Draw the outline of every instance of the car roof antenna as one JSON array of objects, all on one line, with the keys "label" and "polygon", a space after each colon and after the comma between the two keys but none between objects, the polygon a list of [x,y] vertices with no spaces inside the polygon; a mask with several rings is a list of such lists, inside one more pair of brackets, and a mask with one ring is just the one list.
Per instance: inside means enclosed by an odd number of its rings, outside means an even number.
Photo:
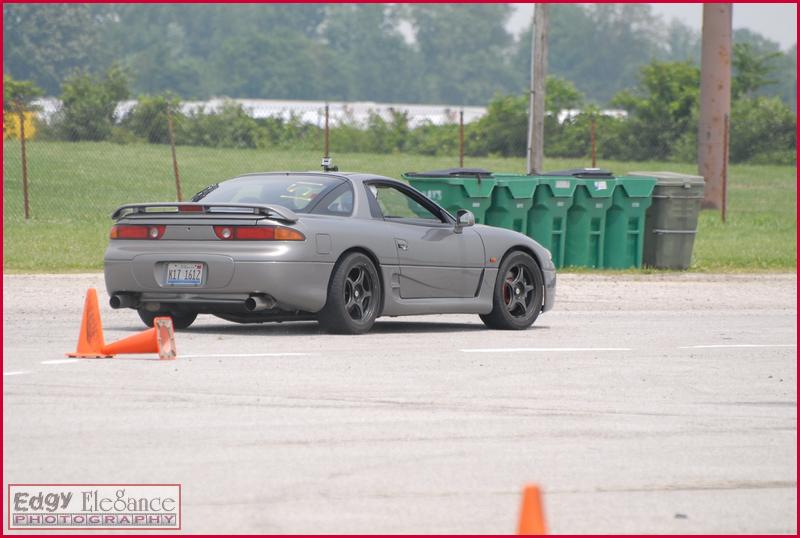
[{"label": "car roof antenna", "polygon": [[333,165],[333,159],[329,157],[323,157],[321,165],[324,172],[335,172],[339,171],[338,166]]}]

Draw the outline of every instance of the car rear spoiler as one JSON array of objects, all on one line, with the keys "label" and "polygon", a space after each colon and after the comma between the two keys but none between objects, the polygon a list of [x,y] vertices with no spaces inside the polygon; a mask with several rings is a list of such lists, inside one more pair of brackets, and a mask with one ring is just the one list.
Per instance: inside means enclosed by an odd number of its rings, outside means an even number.
[{"label": "car rear spoiler", "polygon": [[299,221],[298,215],[291,210],[283,206],[275,204],[225,203],[195,203],[167,202],[165,203],[139,203],[122,205],[112,213],[111,218],[115,220],[131,216],[185,217],[204,214],[234,214],[243,215],[251,214],[275,218],[291,223]]}]

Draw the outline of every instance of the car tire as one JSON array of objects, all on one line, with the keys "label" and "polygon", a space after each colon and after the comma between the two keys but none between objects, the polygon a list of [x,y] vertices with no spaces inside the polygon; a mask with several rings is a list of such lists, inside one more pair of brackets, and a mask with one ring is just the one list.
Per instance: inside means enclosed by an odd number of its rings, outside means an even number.
[{"label": "car tire", "polygon": [[154,327],[154,319],[157,317],[171,317],[173,322],[173,328],[177,330],[188,328],[195,320],[197,316],[196,312],[181,313],[179,314],[167,312],[153,312],[139,308],[137,311],[141,320],[142,320],[147,327]]},{"label": "car tire", "polygon": [[329,284],[326,304],[318,316],[318,322],[324,331],[336,334],[360,334],[368,332],[372,327],[379,313],[382,289],[377,269],[369,257],[361,253],[356,252],[347,255],[335,265]]},{"label": "car tire", "polygon": [[544,280],[542,272],[537,262],[527,253],[520,251],[514,251],[504,258],[500,265],[493,293],[493,310],[488,314],[480,315],[481,319],[488,328],[503,330],[521,330],[530,327],[537,318],[542,308],[544,296]]}]

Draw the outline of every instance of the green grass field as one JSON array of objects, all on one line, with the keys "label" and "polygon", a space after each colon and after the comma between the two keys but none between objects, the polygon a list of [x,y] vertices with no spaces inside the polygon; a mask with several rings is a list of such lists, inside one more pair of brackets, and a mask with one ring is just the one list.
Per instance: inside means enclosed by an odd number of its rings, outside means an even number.
[{"label": "green grass field", "polygon": [[[4,272],[54,272],[100,270],[111,221],[109,216],[115,207],[126,202],[175,200],[175,188],[169,147],[154,145],[120,145],[109,143],[68,143],[35,141],[28,144],[31,220],[23,220],[21,165],[18,141],[5,141],[3,158]],[[794,270],[796,266],[796,168],[787,166],[732,165],[730,171],[728,223],[722,224],[719,212],[702,212],[691,270],[707,272],[722,271],[777,271]],[[249,150],[178,147],[178,154],[184,199],[208,184],[246,172],[274,170],[318,170],[320,154],[307,151],[275,150]],[[344,170],[367,171],[398,178],[400,173],[454,166],[457,159],[411,155],[340,154],[335,156],[336,163]],[[618,174],[636,170],[665,170],[695,174],[696,166],[692,164],[653,162],[620,162],[604,161],[597,164]],[[468,158],[465,165],[497,171],[524,172],[524,159],[490,158]],[[545,170],[588,165],[584,160],[545,159]]]}]

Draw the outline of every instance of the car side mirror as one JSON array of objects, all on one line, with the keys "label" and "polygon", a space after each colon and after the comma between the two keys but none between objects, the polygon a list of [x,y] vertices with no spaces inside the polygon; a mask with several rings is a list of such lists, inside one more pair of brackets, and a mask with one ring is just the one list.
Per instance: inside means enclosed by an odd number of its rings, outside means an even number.
[{"label": "car side mirror", "polygon": [[456,218],[456,223],[454,229],[454,233],[461,233],[463,228],[473,226],[475,223],[475,218],[473,212],[466,210],[462,209],[457,211]]}]

